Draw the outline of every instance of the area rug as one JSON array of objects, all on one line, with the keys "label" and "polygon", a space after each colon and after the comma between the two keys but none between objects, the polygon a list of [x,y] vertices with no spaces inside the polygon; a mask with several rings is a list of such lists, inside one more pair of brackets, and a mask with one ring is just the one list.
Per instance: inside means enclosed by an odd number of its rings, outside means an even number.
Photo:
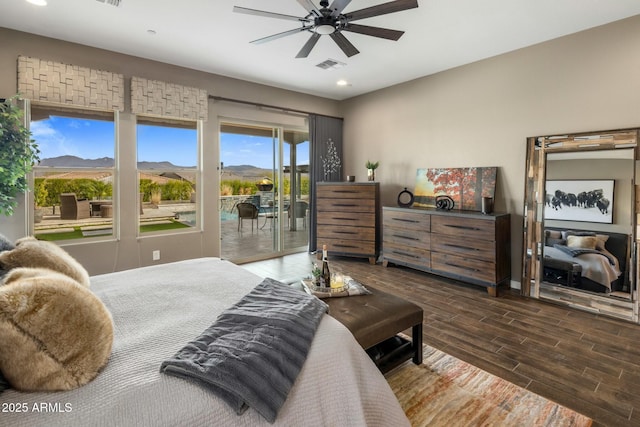
[{"label": "area rug", "polygon": [[592,420],[587,417],[480,369],[432,347],[425,346],[423,364],[418,366],[409,361],[388,373],[386,377],[413,426],[554,426],[591,426]]}]

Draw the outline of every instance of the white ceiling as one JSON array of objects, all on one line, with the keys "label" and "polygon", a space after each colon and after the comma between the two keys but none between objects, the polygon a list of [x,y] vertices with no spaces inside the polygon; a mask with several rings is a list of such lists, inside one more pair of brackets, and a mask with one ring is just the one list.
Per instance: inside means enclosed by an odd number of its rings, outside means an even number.
[{"label": "white ceiling", "polygon": [[[340,100],[375,90],[628,17],[640,14],[640,0],[419,0],[419,8],[361,20],[356,23],[406,31],[397,42],[353,33],[343,33],[361,53],[348,59],[327,35],[322,37],[307,59],[295,59],[296,55],[310,35],[304,32],[262,44],[249,44],[253,40],[295,28],[297,22],[236,13],[232,11],[234,5],[302,17],[307,13],[296,0],[121,0],[118,8],[99,0],[49,0],[46,7],[35,6],[23,0],[0,0],[0,26],[87,45],[204,71]],[[383,3],[388,0],[354,0],[344,9],[344,13]],[[317,64],[329,58],[346,63],[344,67],[330,71],[317,68]],[[348,80],[349,85],[341,88],[335,84],[340,79]]]}]

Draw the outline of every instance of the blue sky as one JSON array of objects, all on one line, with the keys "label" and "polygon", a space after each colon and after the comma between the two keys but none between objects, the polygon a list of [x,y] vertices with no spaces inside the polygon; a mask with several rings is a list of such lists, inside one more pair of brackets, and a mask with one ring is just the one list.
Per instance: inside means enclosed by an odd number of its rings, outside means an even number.
[{"label": "blue sky", "polygon": [[[271,169],[273,165],[273,148],[272,138],[248,135],[228,134],[222,134],[220,138],[220,143],[221,159],[225,166],[240,165],[253,165],[262,168]],[[309,142],[298,144],[297,161],[298,165],[309,164]],[[283,164],[289,166],[290,144],[284,144],[283,153]]]},{"label": "blue sky", "polygon": [[[48,119],[31,122],[32,137],[38,142],[42,159],[67,155],[71,155],[86,159],[95,159],[105,157],[114,158],[114,123],[105,121],[52,116]],[[197,157],[196,150],[196,130],[138,125],[138,161],[168,161],[177,166],[195,166]],[[225,166],[242,165],[248,164],[267,169],[272,168],[272,145],[271,138],[246,135],[222,134],[220,143],[221,159]],[[309,164],[309,146],[307,142],[299,145],[297,164]],[[289,145],[285,143],[284,154],[284,164],[289,165]]]}]

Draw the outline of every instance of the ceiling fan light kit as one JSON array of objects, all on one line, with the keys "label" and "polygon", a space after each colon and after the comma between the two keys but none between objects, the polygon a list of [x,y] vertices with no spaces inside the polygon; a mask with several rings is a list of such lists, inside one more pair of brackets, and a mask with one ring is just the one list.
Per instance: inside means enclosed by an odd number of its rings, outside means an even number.
[{"label": "ceiling fan light kit", "polygon": [[321,35],[328,35],[334,33],[337,29],[331,25],[327,24],[323,24],[315,27],[314,31],[317,33]]},{"label": "ceiling fan light kit", "polygon": [[311,0],[297,0],[299,4],[307,10],[308,14],[303,17],[299,17],[271,12],[235,6],[234,12],[273,18],[297,21],[301,24],[301,27],[255,40],[250,43],[258,44],[306,31],[312,32],[311,36],[296,56],[296,58],[306,58],[314,47],[321,35],[329,35],[348,58],[360,52],[341,32],[351,32],[396,41],[405,33],[401,31],[356,24],[351,23],[358,20],[397,12],[418,7],[418,0],[396,0],[347,13],[342,12],[352,0],[334,0],[329,7],[329,0],[321,0],[319,10]]}]

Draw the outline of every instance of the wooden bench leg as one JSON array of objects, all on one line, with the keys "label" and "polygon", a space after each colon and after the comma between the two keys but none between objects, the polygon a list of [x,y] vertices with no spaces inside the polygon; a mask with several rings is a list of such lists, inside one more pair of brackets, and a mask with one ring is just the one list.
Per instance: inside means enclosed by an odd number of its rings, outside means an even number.
[{"label": "wooden bench leg", "polygon": [[422,333],[423,327],[422,323],[417,324],[412,327],[412,346],[414,351],[413,362],[414,364],[418,365],[422,364],[423,360],[422,339]]}]

